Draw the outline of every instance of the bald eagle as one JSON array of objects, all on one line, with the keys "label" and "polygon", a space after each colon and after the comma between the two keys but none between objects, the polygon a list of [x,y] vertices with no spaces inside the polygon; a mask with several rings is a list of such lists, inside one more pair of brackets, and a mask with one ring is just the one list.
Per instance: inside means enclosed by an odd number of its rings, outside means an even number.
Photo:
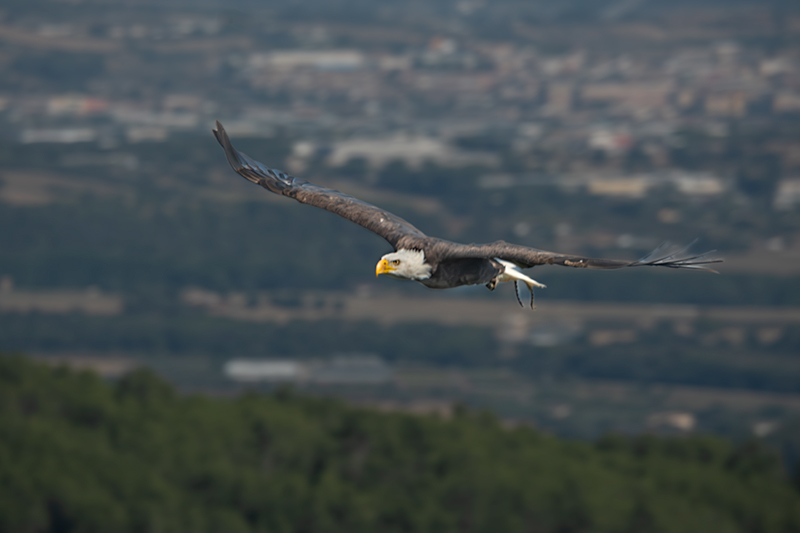
[{"label": "bald eagle", "polygon": [[524,274],[521,269],[550,264],[581,268],[602,269],[648,266],[714,271],[706,265],[723,261],[709,257],[713,251],[697,255],[685,255],[688,247],[678,252],[662,255],[663,245],[638,261],[626,261],[590,258],[550,252],[500,241],[487,244],[460,244],[428,236],[403,219],[380,208],[335,190],[319,186],[275,169],[271,169],[235,149],[221,124],[218,120],[213,134],[224,149],[227,160],[233,169],[244,178],[273,192],[331,212],[362,226],[382,237],[394,248],[394,252],[384,255],[376,265],[376,276],[383,274],[394,278],[417,281],[429,288],[444,289],[468,285],[484,284],[493,291],[499,282],[513,281],[518,303],[523,306],[518,283],[524,284],[530,290],[530,308],[534,308],[534,287],[546,287]]}]

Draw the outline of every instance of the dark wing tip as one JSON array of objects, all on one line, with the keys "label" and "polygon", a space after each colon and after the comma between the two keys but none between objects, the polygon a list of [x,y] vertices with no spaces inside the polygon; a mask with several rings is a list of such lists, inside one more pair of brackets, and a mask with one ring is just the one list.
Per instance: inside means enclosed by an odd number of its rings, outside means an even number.
[{"label": "dark wing tip", "polygon": [[216,129],[212,129],[212,132],[219,143],[223,148],[225,152],[226,158],[233,169],[238,172],[243,166],[243,164],[238,152],[232,145],[227,133],[221,123],[217,119],[216,124]]},{"label": "dark wing tip", "polygon": [[279,170],[270,168],[244,154],[234,148],[226,131],[220,122],[216,120],[216,128],[212,132],[219,143],[223,147],[227,160],[232,168],[241,176],[251,182],[264,187],[276,193],[282,194],[281,190],[291,186],[301,184],[306,182],[290,176]]},{"label": "dark wing tip", "polygon": [[708,251],[700,254],[692,255],[687,255],[688,249],[695,244],[697,239],[687,246],[677,251],[665,255],[661,255],[662,251],[670,245],[665,242],[643,258],[629,265],[630,266],[662,266],[670,268],[701,270],[719,274],[719,272],[707,266],[711,264],[720,263],[724,261],[722,258],[713,258],[709,256],[717,251],[715,250]]},{"label": "dark wing tip", "polygon": [[220,122],[217,119],[215,122],[216,128],[211,130],[214,136],[219,143],[224,147],[224,144],[222,140],[223,136],[227,138],[227,134],[224,129],[224,128]]}]

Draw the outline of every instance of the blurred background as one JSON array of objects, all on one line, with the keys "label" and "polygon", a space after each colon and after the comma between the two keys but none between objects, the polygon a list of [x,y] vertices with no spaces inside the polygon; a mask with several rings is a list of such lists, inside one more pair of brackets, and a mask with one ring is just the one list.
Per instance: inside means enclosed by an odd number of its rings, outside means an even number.
[{"label": "blurred background", "polygon": [[[448,414],[456,403],[490,410],[505,420],[528,423],[562,436],[592,439],[607,432],[712,433],[738,440],[765,439],[793,465],[800,454],[800,5],[784,0],[693,1],[613,0],[530,1],[222,0],[3,0],[0,14],[0,350],[120,376],[139,366],[150,367],[183,390],[224,395],[287,386],[389,409]],[[440,292],[374,276],[374,264],[390,247],[378,237],[340,218],[270,194],[241,179],[229,168],[210,131],[219,118],[240,150],[264,163],[385,207],[432,235],[463,242],[508,241],[549,250],[634,260],[666,241],[720,251],[721,274],[641,270],[596,272],[541,266],[530,275],[542,283],[535,311],[519,309],[509,285],[491,293],[481,286]]]}]

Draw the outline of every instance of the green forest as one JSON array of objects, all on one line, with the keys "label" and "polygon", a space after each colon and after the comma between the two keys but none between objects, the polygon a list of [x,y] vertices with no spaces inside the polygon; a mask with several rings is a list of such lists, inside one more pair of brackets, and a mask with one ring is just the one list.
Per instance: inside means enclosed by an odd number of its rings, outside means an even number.
[{"label": "green forest", "polygon": [[800,493],[776,455],[754,441],[735,446],[714,436],[679,438],[607,435],[592,443],[563,440],[526,426],[508,426],[489,413],[457,408],[449,419],[357,408],[329,398],[304,397],[287,388],[268,395],[249,393],[232,398],[181,395],[149,370],[138,370],[111,384],[90,373],[36,364],[23,357],[5,355],[0,360],[0,532],[182,531],[271,532],[447,531],[630,532],[800,532]]}]

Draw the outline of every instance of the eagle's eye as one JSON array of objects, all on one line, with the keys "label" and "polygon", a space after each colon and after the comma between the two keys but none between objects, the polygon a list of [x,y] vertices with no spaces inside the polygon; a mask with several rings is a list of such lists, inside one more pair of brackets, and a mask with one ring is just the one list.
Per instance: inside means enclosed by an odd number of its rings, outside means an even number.
[{"label": "eagle's eye", "polygon": [[392,260],[391,263],[393,266],[397,266],[402,262],[398,259],[394,259],[396,260]]}]

